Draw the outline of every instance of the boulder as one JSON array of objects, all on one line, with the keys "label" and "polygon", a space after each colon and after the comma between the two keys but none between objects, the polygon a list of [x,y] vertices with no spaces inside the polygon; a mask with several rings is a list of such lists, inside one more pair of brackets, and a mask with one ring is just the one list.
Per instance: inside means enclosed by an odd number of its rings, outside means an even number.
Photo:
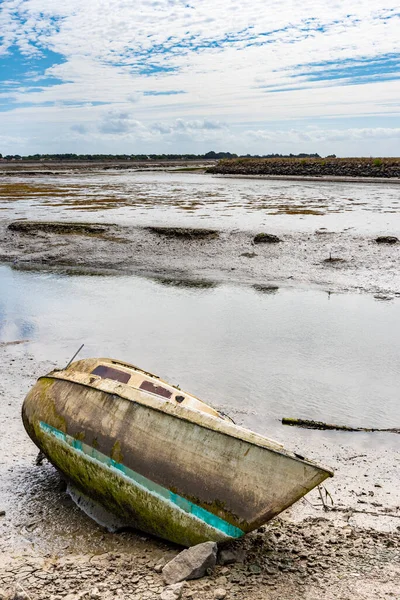
[{"label": "boulder", "polygon": [[184,586],[185,586],[185,582],[182,582],[170,585],[163,590],[160,597],[161,600],[178,600],[181,598]]},{"label": "boulder", "polygon": [[222,600],[226,598],[227,592],[224,588],[217,588],[214,592],[214,594],[213,595],[215,600]]},{"label": "boulder", "polygon": [[263,233],[259,233],[254,237],[253,241],[255,244],[266,243],[276,243],[281,242],[280,238],[278,236],[271,234]]},{"label": "boulder", "polygon": [[162,571],[164,580],[166,584],[172,584],[191,579],[195,579],[203,577],[208,569],[213,569],[216,563],[217,549],[217,544],[214,542],[205,542],[189,548],[183,551],[165,565]]}]

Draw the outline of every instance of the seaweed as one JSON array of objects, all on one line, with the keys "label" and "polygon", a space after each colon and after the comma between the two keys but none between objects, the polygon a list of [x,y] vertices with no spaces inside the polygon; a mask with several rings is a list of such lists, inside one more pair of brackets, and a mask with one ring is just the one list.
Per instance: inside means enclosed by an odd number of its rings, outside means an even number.
[{"label": "seaweed", "polygon": [[159,226],[152,226],[148,227],[145,227],[146,230],[151,232],[165,237],[173,238],[185,240],[197,240],[209,238],[216,238],[219,236],[219,232],[213,229],[197,228],[169,227]]}]

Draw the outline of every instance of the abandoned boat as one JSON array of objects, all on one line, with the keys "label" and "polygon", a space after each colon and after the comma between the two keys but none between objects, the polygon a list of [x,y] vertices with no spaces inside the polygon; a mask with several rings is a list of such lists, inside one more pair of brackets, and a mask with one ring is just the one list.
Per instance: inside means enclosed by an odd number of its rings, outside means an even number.
[{"label": "abandoned boat", "polygon": [[31,439],[67,480],[71,494],[84,509],[102,523],[116,527],[130,526],[186,546],[210,540],[221,541],[238,538],[260,526],[288,507],[332,474],[329,470],[285,449],[282,445],[237,425],[197,398],[132,365],[116,360],[97,358],[76,361],[64,370],[55,370],[39,379],[24,401],[22,412],[24,426]]}]

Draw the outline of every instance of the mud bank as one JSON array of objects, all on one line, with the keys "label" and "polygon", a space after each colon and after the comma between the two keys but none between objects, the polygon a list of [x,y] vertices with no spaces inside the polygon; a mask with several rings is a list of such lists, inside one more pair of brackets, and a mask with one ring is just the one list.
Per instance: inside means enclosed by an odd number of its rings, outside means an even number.
[{"label": "mud bank", "polygon": [[[133,227],[105,224],[95,232],[90,224],[58,223],[42,223],[1,221],[0,226],[0,261],[21,269],[60,269],[66,272],[121,273],[143,274],[186,281],[209,283],[216,281],[229,281],[261,286],[318,286],[330,291],[363,291],[389,299],[400,295],[400,278],[398,268],[400,256],[400,243],[378,243],[375,236],[359,235],[352,230],[335,232],[320,228],[313,233],[295,232],[274,236],[274,231],[252,232],[160,227]],[[260,233],[269,234],[262,238],[280,243],[259,243]]]},{"label": "mud bank", "polygon": [[49,174],[54,175],[62,175],[66,173],[87,173],[114,170],[118,171],[139,170],[154,171],[163,170],[204,170],[216,164],[216,160],[188,161],[180,160],[158,161],[154,160],[144,161],[120,161],[116,160],[92,161],[25,161],[0,161],[0,177],[5,176],[26,176],[31,177]]},{"label": "mud bank", "polygon": [[[311,432],[307,442],[307,455],[331,464],[336,472],[328,487],[338,511],[324,511],[316,490],[277,519],[240,541],[228,545],[238,560],[233,564],[220,564],[205,578],[187,583],[181,598],[212,599],[217,589],[225,589],[227,599],[256,600],[291,598],[326,599],[342,598],[365,599],[395,597],[400,585],[400,546],[398,446],[390,444],[390,434],[371,438],[362,449],[358,438],[351,434],[326,441],[318,432]],[[134,531],[111,535],[89,519],[72,503],[57,472],[47,463],[40,467],[35,465],[37,450],[25,434],[20,417],[20,408],[23,397],[36,378],[54,367],[54,363],[36,360],[29,342],[0,347],[0,423],[2,430],[0,441],[0,509],[6,513],[0,517],[0,589],[5,597],[13,590],[32,600],[90,599],[151,600],[159,598],[164,586],[158,566],[169,560],[181,550],[177,547]],[[293,430],[293,447],[304,451],[304,443]]]},{"label": "mud bank", "polygon": [[260,159],[246,158],[238,159],[227,159],[219,161],[216,166],[209,167],[208,173],[231,175],[244,175],[248,176],[255,175],[290,177],[314,177],[365,178],[400,179],[400,158],[289,158],[285,159],[279,158]]}]

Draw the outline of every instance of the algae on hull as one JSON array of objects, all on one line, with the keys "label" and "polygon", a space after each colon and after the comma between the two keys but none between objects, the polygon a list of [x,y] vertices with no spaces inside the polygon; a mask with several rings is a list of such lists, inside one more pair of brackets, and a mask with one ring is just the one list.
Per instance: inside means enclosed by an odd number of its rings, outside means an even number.
[{"label": "algae on hull", "polygon": [[155,496],[150,496],[148,492],[132,485],[129,481],[106,466],[101,466],[79,455],[66,445],[61,445],[56,439],[52,440],[43,433],[40,442],[51,462],[83,493],[95,501],[100,502],[111,513],[117,515],[127,526],[136,528],[151,534],[174,542],[181,545],[191,546],[202,542],[206,539],[221,541],[228,539],[226,535],[218,532],[199,519],[193,527],[193,517],[189,514],[182,512],[178,514],[171,504],[162,501]]}]

